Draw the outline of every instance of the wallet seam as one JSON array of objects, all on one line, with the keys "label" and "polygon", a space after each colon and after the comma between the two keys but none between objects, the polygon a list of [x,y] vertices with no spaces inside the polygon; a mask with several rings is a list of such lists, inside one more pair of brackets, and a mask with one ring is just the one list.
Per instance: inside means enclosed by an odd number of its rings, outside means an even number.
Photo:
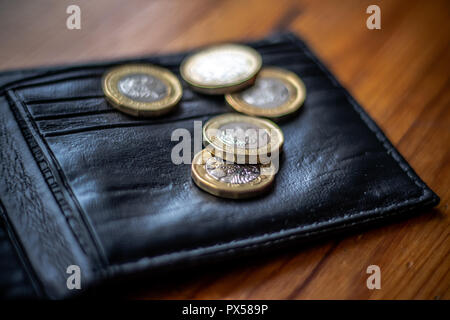
[{"label": "wallet seam", "polygon": [[42,282],[41,282],[32,265],[27,254],[22,245],[16,232],[12,226],[6,211],[0,198],[0,216],[4,224],[5,229],[8,238],[11,244],[14,249],[14,253],[18,260],[19,264],[23,266],[23,272],[25,276],[29,281],[32,289],[34,293],[38,296],[42,296],[44,291]]},{"label": "wallet seam", "polygon": [[[76,209],[82,221],[80,221],[70,204],[68,204],[61,185],[57,183],[57,179],[50,170],[47,174],[44,174],[38,160],[39,158],[43,159],[48,167],[55,167],[53,163],[50,165],[48,160],[41,147],[34,137],[32,131],[36,131],[36,135],[40,135],[39,130],[31,129],[25,119],[19,119],[20,110],[15,110],[22,102],[13,90],[7,90],[6,94],[11,100],[15,107],[11,107],[22,134],[40,170],[43,177],[46,181],[50,189],[52,194],[59,206],[68,226],[72,232],[79,245],[86,254],[91,258],[93,263],[96,263],[97,268],[101,268],[101,261],[105,260],[104,255],[98,247],[100,245],[102,247],[98,240],[96,241],[95,233],[91,232],[85,224],[86,218],[83,211]],[[69,220],[75,220],[86,228],[85,232],[76,230],[73,225]],[[94,241],[93,248],[82,239],[86,236]],[[41,138],[42,142],[45,146],[48,152],[52,153],[45,140]],[[72,194],[72,191],[69,191],[69,197],[74,201],[78,202]],[[97,257],[94,258],[92,254],[92,250],[95,250]],[[56,181],[52,183],[48,180],[52,178]],[[28,114],[23,105],[21,108]],[[66,180],[66,177],[61,177],[61,180]],[[24,129],[28,130],[30,133],[24,132]]]},{"label": "wallet seam", "polygon": [[326,75],[330,80],[340,88],[342,88],[347,99],[358,114],[367,127],[374,133],[376,137],[386,150],[388,154],[392,157],[399,166],[417,186],[423,190],[426,190],[426,185],[420,180],[416,174],[412,173],[410,168],[402,162],[406,161],[401,158],[393,146],[388,140],[387,138],[373,122],[359,104],[341,84],[336,78],[311,51],[308,46],[307,46],[297,38],[290,33],[288,36],[294,44],[300,47],[308,56]]},{"label": "wallet seam", "polygon": [[[347,230],[347,228],[356,225],[368,225],[368,223],[384,219],[384,215],[378,215],[372,216],[362,220],[355,220],[344,223],[306,232],[296,232],[303,227],[299,227],[280,230],[275,233],[279,233],[287,231],[296,230],[293,234],[269,240],[257,240],[258,242],[250,244],[243,244],[239,247],[239,242],[245,242],[257,238],[275,234],[271,233],[228,242],[185,250],[176,251],[151,257],[143,257],[137,260],[120,264],[111,264],[106,268],[107,274],[112,275],[118,274],[122,271],[131,271],[127,268],[145,264],[142,269],[149,267],[154,261],[162,258],[180,255],[198,251],[205,251],[218,247],[227,246],[234,243],[235,247],[221,248],[214,251],[203,253],[200,252],[201,256],[196,258],[214,257],[225,256],[236,251],[248,251],[257,248],[285,242],[307,237],[314,235],[319,235],[333,231]],[[413,211],[418,208],[426,207],[435,203],[435,199],[432,198],[423,203],[418,202],[414,206],[404,207],[401,210],[393,211],[391,217],[401,216],[403,213]],[[322,222],[329,224],[329,220]],[[411,201],[416,199],[407,199]]]}]

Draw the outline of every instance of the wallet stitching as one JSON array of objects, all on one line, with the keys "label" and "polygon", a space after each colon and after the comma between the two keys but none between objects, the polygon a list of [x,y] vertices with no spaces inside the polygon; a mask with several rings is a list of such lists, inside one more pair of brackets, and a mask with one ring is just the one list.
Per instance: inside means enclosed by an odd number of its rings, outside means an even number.
[{"label": "wallet stitching", "polygon": [[167,120],[164,122],[121,122],[110,124],[103,124],[87,126],[75,128],[64,129],[60,130],[56,130],[52,132],[44,133],[42,134],[46,137],[62,136],[84,132],[106,130],[108,129],[123,128],[141,127],[145,126],[158,125],[172,123],[194,119],[200,119],[219,115],[224,113],[222,112],[216,112],[208,114],[200,115],[196,115],[188,117]]},{"label": "wallet stitching", "polygon": [[60,120],[66,119],[81,118],[92,116],[107,114],[115,114],[117,111],[113,109],[100,109],[102,110],[97,110],[85,111],[78,113],[55,113],[47,115],[32,115],[33,119],[37,122],[45,121]]},{"label": "wallet stitching", "polygon": [[[215,251],[199,253],[201,255],[193,257],[201,259],[209,256],[216,257],[225,256],[237,251],[248,251],[257,248],[263,247],[294,240],[301,238],[306,238],[312,235],[318,235],[332,231],[338,231],[346,230],[350,227],[356,225],[367,225],[371,222],[384,219],[385,215],[372,216],[362,220],[356,220],[311,231],[299,233],[298,230],[305,229],[301,227],[281,230],[275,233],[282,233],[288,231],[295,230],[295,233],[287,236],[283,236],[279,238],[268,240],[257,239],[269,235],[273,235],[274,233],[265,234],[261,236],[255,236],[243,239],[207,246],[184,250],[177,251],[150,257],[143,257],[134,261],[109,265],[106,269],[104,275],[113,275],[121,271],[139,264],[145,264],[144,268],[149,267],[156,260],[165,257],[170,258],[182,254],[186,254],[197,251],[206,251],[210,249],[214,250],[215,247],[229,246],[230,244],[234,244],[234,247],[228,248],[220,248]],[[404,213],[412,211],[420,207],[425,207],[434,203],[434,198],[420,204],[420,202],[413,206],[403,208],[399,210],[392,212],[391,217],[399,216]],[[239,246],[240,242],[248,241],[253,239],[259,242]],[[324,223],[329,223],[329,221],[324,221]],[[184,258],[189,260],[189,256]]]},{"label": "wallet stitching", "polygon": [[[104,95],[92,95],[90,96],[84,96],[68,97],[64,97],[51,99],[47,99],[25,100],[25,98],[23,102],[28,106],[43,104],[61,103],[65,103],[71,101],[80,102],[78,101],[89,100],[98,100],[102,99],[102,100],[106,101]],[[196,97],[183,97],[183,98],[180,102],[180,103],[185,102],[191,102],[198,98]],[[111,110],[117,110],[115,109],[111,107]]]},{"label": "wallet stitching", "polygon": [[[347,223],[345,221],[337,226],[331,226],[331,227],[305,233],[299,233],[282,237],[288,232],[297,232],[312,227],[316,227],[334,222],[338,220],[346,220],[359,217],[366,213],[369,214],[380,210],[385,213],[389,210],[393,210],[414,201],[421,201],[426,195],[426,186],[418,180],[418,177],[413,174],[396,152],[394,148],[387,142],[387,138],[380,134],[379,129],[371,123],[359,108],[361,108],[357,103],[321,63],[317,59],[303,43],[293,35],[288,35],[290,41],[298,46],[309,58],[314,63],[318,66],[337,87],[342,88],[348,101],[359,115],[361,119],[366,125],[375,135],[379,142],[381,142],[387,152],[398,164],[402,170],[422,191],[422,196],[410,198],[398,203],[387,206],[379,207],[344,215],[338,219],[332,218],[321,222],[308,225],[297,226],[292,228],[282,229],[277,231],[226,242],[184,250],[180,250],[161,255],[143,257],[137,260],[115,264],[111,264],[97,271],[113,271],[125,266],[136,265],[140,260],[145,259],[149,262],[163,256],[170,255],[176,255],[183,252],[188,252],[213,248],[216,246],[226,246],[231,244],[256,239],[261,242],[241,247],[230,248],[223,250],[212,252],[213,255],[220,255],[225,254],[230,251],[239,250],[256,247],[265,246],[278,242],[282,242],[315,233],[319,234],[331,230],[337,230],[353,224],[382,219],[384,215],[370,217],[366,219]],[[418,203],[411,207],[407,207],[391,214],[396,215],[406,211],[410,211],[419,206],[424,206],[432,203],[436,200],[434,198],[425,203]],[[262,237],[277,235],[278,233],[282,238],[267,241],[259,240]],[[62,73],[68,70],[58,70]],[[282,44],[282,41],[276,44]]]},{"label": "wallet stitching", "polygon": [[[101,78],[104,72],[102,69],[102,73],[95,73],[79,75],[73,75],[52,80],[46,80],[44,79],[40,82],[25,84],[19,85],[13,87],[9,87],[8,90],[12,90],[12,89],[16,90],[31,89],[38,87],[37,89],[41,89],[39,87],[47,86],[56,84],[62,82],[76,80],[81,80],[86,79],[90,80],[92,79]],[[62,75],[64,74],[63,72]]]},{"label": "wallet stitching", "polygon": [[[30,282],[31,287],[34,293],[39,296],[44,292],[43,285],[33,267],[25,250],[22,245],[16,232],[11,224],[10,217],[8,216],[0,198],[0,216],[3,221],[7,237],[11,243],[15,251],[14,253],[22,266],[23,266],[23,272]],[[25,283],[25,280],[22,280],[22,283]]]},{"label": "wallet stitching", "polygon": [[[37,132],[39,136],[39,131],[37,128],[31,129],[25,120],[23,120],[17,121],[20,129],[40,169],[42,174],[48,185],[65,218],[70,229],[73,233],[75,238],[82,249],[88,256],[92,258],[92,254],[91,246],[88,246],[86,242],[83,238],[83,232],[79,232],[77,227],[75,229],[73,224],[68,221],[72,220],[76,220],[82,225],[87,228],[84,224],[87,218],[83,217],[84,213],[82,210],[75,210],[78,211],[82,221],[79,220],[68,203],[60,185],[56,181],[52,183],[48,180],[52,178],[56,180],[54,176],[49,170],[47,174],[44,174],[43,170],[39,164],[42,161],[46,163],[47,168],[51,167],[48,162],[47,158],[39,145],[32,136],[32,130]],[[14,110],[21,102],[14,92],[10,90],[6,91],[10,96],[15,107],[12,108],[14,113],[20,112],[18,110]],[[96,242],[93,249],[98,257],[92,262],[106,259],[104,254],[99,250],[98,246],[102,247],[98,240]],[[95,233],[86,229],[87,236],[93,238],[92,242],[95,241]],[[69,197],[79,206],[78,202],[69,190]],[[46,147],[47,151],[52,154],[45,140],[41,138],[42,142]],[[24,129],[30,130],[30,134],[25,133]],[[68,181],[64,176],[60,178]],[[59,172],[62,170],[56,168]],[[25,109],[23,105],[21,109]],[[24,111],[30,116],[26,110]]]},{"label": "wallet stitching", "polygon": [[311,51],[307,46],[294,36],[291,34],[289,34],[289,39],[296,45],[301,49],[305,51],[308,56],[326,75],[337,87],[342,88],[347,99],[350,104],[352,105],[353,109],[357,112],[361,119],[366,125],[375,135],[376,137],[386,150],[388,154],[392,157],[399,166],[418,187],[425,191],[426,187],[418,178],[415,174],[413,174],[408,166],[404,165],[403,161],[398,154],[395,149],[390,143],[386,137],[380,131],[373,122],[363,110],[361,106],[357,102],[349,93],[340,83],[335,77],[324,65]]},{"label": "wallet stitching", "polygon": [[[27,105],[28,106],[46,104],[60,103],[64,103],[72,101],[77,101],[75,102],[86,100],[104,100],[104,95],[92,95],[90,96],[84,96],[70,97],[47,99],[40,99],[24,101]],[[113,110],[115,109],[110,109]]]}]

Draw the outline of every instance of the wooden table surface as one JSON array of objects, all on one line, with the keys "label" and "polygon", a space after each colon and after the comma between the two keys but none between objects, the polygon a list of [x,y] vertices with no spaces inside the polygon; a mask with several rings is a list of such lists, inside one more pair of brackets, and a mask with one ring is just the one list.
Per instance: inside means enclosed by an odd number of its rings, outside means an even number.
[{"label": "wooden table surface", "polygon": [[[302,36],[382,128],[393,143],[421,177],[441,198],[441,204],[435,209],[413,218],[361,233],[289,251],[220,268],[212,268],[184,278],[157,284],[143,282],[140,287],[125,293],[127,297],[166,299],[397,299],[450,299],[449,218],[448,205],[450,194],[450,82],[450,1],[427,1],[280,0],[220,1],[206,0],[174,1],[104,0],[0,1],[0,69],[79,62],[89,60],[177,51],[216,42],[255,39],[276,31],[291,30]],[[81,30],[67,30],[66,25],[66,7],[77,3],[81,9]],[[367,30],[366,25],[366,9],[372,3],[381,7],[381,30]],[[366,286],[366,267],[373,264],[381,267],[381,290],[368,290]]]}]

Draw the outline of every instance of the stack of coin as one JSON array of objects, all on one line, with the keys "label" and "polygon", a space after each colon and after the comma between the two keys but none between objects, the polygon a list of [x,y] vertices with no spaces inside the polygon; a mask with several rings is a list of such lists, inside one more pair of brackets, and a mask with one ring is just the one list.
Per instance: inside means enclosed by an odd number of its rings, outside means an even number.
[{"label": "stack of coin", "polygon": [[278,169],[278,157],[284,141],[283,133],[278,126],[269,120],[232,113],[228,113],[210,119],[203,127],[203,138],[206,148],[194,156],[191,171],[193,180],[200,188],[217,196],[236,199],[256,196],[268,190],[274,181],[274,177]]},{"label": "stack of coin", "polygon": [[[223,44],[209,47],[187,57],[180,66],[180,74],[187,84],[194,90],[204,94],[225,94],[225,100],[234,110],[241,113],[228,113],[210,119],[203,127],[203,140],[206,148],[194,156],[191,171],[194,182],[202,189],[216,196],[237,199],[256,196],[268,190],[274,181],[274,177],[278,169],[278,157],[282,149],[284,138],[281,129],[273,122],[263,118],[280,119],[296,112],[302,105],[306,95],[305,87],[301,79],[293,73],[283,69],[271,67],[262,67],[262,58],[257,51],[247,46],[234,44]],[[176,106],[182,95],[182,87],[176,76],[167,69],[147,64],[131,64],[117,67],[110,70],[103,76],[102,85],[107,100],[116,108],[125,113],[139,117],[150,117],[164,115]]]},{"label": "stack of coin", "polygon": [[217,196],[236,199],[256,196],[268,190],[278,169],[278,157],[284,141],[283,133],[275,123],[258,117],[277,119],[283,118],[297,111],[302,105],[306,95],[305,87],[301,79],[292,72],[278,68],[270,67],[261,68],[263,59],[254,49],[241,45],[227,44],[206,48],[186,58],[180,68],[181,75],[193,90],[207,94],[225,94],[226,101],[233,109],[248,116],[237,114],[224,114],[211,119],[203,126],[203,140],[207,148],[195,155],[191,170],[194,182],[202,189]]}]

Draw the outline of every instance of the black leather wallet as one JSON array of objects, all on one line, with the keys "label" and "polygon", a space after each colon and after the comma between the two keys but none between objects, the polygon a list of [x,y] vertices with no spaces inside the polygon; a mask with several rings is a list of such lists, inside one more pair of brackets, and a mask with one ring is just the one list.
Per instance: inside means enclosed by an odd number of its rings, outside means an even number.
[{"label": "black leather wallet", "polygon": [[[420,179],[364,111],[303,42],[291,33],[277,35],[249,44],[261,53],[264,65],[278,66],[296,72],[303,80],[307,89],[307,98],[299,113],[279,123],[285,135],[284,151],[273,190],[262,197],[245,200],[232,200],[215,197],[198,189],[192,181],[190,165],[176,165],[171,162],[171,151],[176,142],[171,142],[171,132],[177,128],[186,128],[193,134],[193,120],[205,121],[213,116],[230,111],[222,96],[206,96],[193,92],[184,84],[183,98],[175,111],[163,117],[147,119],[133,118],[115,110],[105,101],[101,86],[101,75],[110,67],[130,62],[146,62],[166,67],[179,76],[179,64],[187,53],[94,64],[6,72],[0,74],[1,96],[0,136],[1,262],[1,289],[3,295],[65,298],[121,276],[167,272],[259,252],[363,227],[395,217],[410,215],[413,211],[436,205],[439,199]],[[67,288],[67,267],[77,264],[81,271],[81,290]]]}]

